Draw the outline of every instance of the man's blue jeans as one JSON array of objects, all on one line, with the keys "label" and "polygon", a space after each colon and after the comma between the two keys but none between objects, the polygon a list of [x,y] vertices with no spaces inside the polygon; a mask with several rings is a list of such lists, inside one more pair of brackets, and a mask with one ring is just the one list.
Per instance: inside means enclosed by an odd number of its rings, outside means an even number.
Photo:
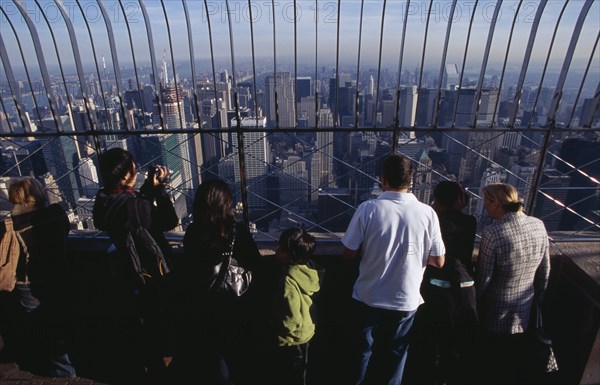
[{"label": "man's blue jeans", "polygon": [[357,371],[353,382],[357,384],[378,384],[401,385],[409,344],[410,333],[416,311],[399,311],[370,307],[359,301],[354,301],[357,324],[360,330],[357,346]]}]

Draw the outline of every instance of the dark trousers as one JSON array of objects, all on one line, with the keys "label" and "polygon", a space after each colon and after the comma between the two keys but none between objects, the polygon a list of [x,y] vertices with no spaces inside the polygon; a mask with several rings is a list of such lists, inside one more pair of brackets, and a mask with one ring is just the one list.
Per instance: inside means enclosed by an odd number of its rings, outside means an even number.
[{"label": "dark trousers", "polygon": [[479,382],[491,384],[524,384],[531,383],[531,360],[528,356],[529,348],[529,342],[528,335],[524,333],[512,334],[498,334],[497,333],[483,333],[480,339],[479,358]]},{"label": "dark trousers", "polygon": [[67,352],[66,339],[67,331],[66,318],[61,312],[62,306],[49,299],[42,303],[32,295],[30,285],[18,283],[12,292],[4,293],[0,296],[0,309],[2,334],[6,341],[6,359],[13,360],[23,369],[41,375],[57,377],[74,377],[76,372]]},{"label": "dark trousers", "polygon": [[307,368],[309,343],[290,346],[281,346],[277,348],[275,352],[276,368],[276,374],[275,383],[280,384],[306,385],[306,372]]}]

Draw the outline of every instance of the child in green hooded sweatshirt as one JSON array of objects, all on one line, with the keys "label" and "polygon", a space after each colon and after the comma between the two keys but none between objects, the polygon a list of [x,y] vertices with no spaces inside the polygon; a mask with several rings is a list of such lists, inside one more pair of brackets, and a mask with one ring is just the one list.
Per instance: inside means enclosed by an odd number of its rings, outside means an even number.
[{"label": "child in green hooded sweatshirt", "polygon": [[315,248],[315,241],[314,237],[298,227],[285,230],[281,235],[275,257],[284,265],[282,276],[275,300],[275,317],[274,321],[278,347],[276,353],[278,377],[278,383],[287,384],[305,384],[306,380],[307,354],[309,342],[315,333],[315,324],[311,315],[311,307],[313,303],[312,295],[320,290],[320,272],[309,259]]}]

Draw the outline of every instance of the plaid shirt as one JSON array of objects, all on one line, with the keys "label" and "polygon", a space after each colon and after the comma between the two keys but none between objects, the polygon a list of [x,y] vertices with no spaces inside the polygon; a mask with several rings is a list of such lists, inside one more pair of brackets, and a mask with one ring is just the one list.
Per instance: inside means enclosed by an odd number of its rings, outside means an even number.
[{"label": "plaid shirt", "polygon": [[494,223],[483,230],[476,274],[477,296],[482,326],[487,331],[506,334],[522,333],[527,330],[533,301],[542,299],[548,283],[550,267],[549,254],[549,240],[542,220],[520,213],[507,213]]}]

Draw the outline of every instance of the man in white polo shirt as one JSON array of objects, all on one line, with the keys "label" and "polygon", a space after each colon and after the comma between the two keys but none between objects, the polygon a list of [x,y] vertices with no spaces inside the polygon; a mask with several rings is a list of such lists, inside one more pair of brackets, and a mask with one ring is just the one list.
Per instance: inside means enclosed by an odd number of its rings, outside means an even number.
[{"label": "man in white polo shirt", "polygon": [[357,359],[354,383],[401,384],[409,342],[409,335],[417,308],[423,302],[419,290],[426,264],[443,267],[445,251],[437,215],[431,207],[418,201],[414,195],[408,191],[413,175],[413,163],[404,156],[392,155],[385,160],[382,168],[381,179],[383,193],[376,199],[363,202],[354,215],[342,240],[344,246],[343,255],[348,258],[360,256],[359,274],[353,289],[356,312],[355,317],[360,328],[357,344]]}]

